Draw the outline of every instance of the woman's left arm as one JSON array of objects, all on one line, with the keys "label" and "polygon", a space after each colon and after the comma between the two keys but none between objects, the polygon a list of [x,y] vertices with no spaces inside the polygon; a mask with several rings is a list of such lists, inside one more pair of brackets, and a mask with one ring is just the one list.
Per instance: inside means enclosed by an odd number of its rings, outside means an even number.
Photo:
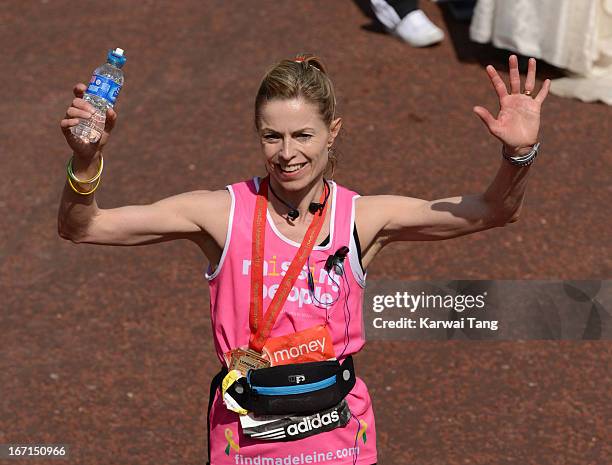
[{"label": "woman's left arm", "polygon": [[[531,165],[519,166],[502,157],[500,167],[494,179],[484,193],[428,201],[414,198],[388,195],[363,197],[358,202],[358,221],[361,235],[363,230],[367,243],[377,239],[383,243],[395,241],[447,239],[507,224],[518,219],[525,191],[527,176]],[[525,93],[521,93],[521,82],[516,55],[511,55],[509,59],[509,69],[511,93],[507,90],[506,85],[493,66],[487,66],[486,71],[499,98],[500,109],[496,119],[486,108],[476,106],[473,110],[481,119],[491,134],[502,142],[504,152],[508,157],[519,158],[531,152],[538,139],[541,106],[548,93],[551,81],[547,79],[534,99],[531,95],[535,86],[536,59],[530,58],[525,83]]]}]

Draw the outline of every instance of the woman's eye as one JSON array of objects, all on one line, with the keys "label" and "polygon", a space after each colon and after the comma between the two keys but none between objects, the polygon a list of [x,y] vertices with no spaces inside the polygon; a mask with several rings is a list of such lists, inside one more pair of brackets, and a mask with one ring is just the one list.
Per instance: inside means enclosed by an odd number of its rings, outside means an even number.
[{"label": "woman's eye", "polygon": [[298,135],[298,138],[303,139],[308,139],[312,137],[312,134],[302,133]]},{"label": "woman's eye", "polygon": [[278,136],[273,134],[267,134],[263,136],[264,140],[265,140],[269,141],[278,139]]}]

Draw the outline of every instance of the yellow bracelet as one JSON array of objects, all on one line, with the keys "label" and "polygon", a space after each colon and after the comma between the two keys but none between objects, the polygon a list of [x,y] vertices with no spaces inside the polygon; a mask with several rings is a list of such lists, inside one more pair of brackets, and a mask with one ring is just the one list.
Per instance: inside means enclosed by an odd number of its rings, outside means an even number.
[{"label": "yellow bracelet", "polygon": [[103,158],[100,154],[100,165],[97,174],[89,180],[81,180],[77,178],[74,174],[72,164],[73,164],[74,154],[69,160],[67,164],[67,173],[69,178],[76,182],[81,183],[92,183],[97,180],[98,180],[103,170]]},{"label": "yellow bracelet", "polygon": [[98,187],[100,183],[101,178],[98,178],[96,183],[94,187],[89,191],[86,192],[80,191],[75,187],[70,177],[67,177],[68,182],[70,186],[74,192],[80,195],[88,195],[93,193]]}]

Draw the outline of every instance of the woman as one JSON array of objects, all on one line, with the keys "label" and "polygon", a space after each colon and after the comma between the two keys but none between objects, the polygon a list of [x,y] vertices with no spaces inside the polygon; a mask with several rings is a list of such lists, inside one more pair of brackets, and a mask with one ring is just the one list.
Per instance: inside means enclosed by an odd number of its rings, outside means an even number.
[{"label": "woman", "polygon": [[[59,235],[71,242],[128,246],[185,238],[197,243],[211,264],[206,274],[211,290],[211,314],[216,352],[224,369],[212,380],[209,410],[209,459],[213,465],[253,463],[357,463],[369,465],[377,461],[374,417],[367,388],[359,378],[346,398],[351,420],[345,425],[297,440],[264,440],[246,436],[236,413],[229,410],[217,388],[229,362],[233,364],[241,349],[253,348],[278,364],[303,360],[345,359],[364,345],[361,311],[366,268],[383,247],[395,241],[447,239],[504,225],[518,219],[530,164],[537,154],[540,110],[551,83],[547,79],[534,99],[536,61],[530,60],[523,94],[516,55],[509,58],[511,93],[492,65],[486,69],[499,98],[500,111],[496,119],[484,107],[473,108],[490,132],[502,142],[502,160],[497,174],[484,193],[432,201],[389,195],[363,197],[324,178],[325,173],[336,165],[332,147],[343,122],[335,113],[334,88],[318,58],[307,55],[278,63],[265,75],[255,100],[255,121],[268,176],[234,184],[221,191],[195,191],[170,197],[151,204],[99,210],[93,193],[99,184],[103,150],[118,116],[109,108],[104,134],[96,144],[85,143],[72,135],[70,128],[92,115],[93,108],[81,98],[86,88],[82,83],[74,87],[75,98],[60,126],[74,153],[69,178],[64,190],[58,217]],[[301,425],[310,434],[321,422]],[[265,326],[269,333],[260,334]]]}]

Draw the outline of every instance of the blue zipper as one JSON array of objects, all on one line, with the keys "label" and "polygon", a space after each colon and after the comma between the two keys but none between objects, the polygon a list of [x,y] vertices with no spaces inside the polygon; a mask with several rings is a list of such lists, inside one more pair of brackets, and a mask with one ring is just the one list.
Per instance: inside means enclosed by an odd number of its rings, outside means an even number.
[{"label": "blue zipper", "polygon": [[[287,386],[271,387],[251,386],[252,391],[258,394],[265,395],[285,395],[298,394],[323,389],[332,385],[336,382],[336,375],[329,376],[330,377],[317,382],[300,385]],[[250,378],[249,383],[250,385]]]}]

